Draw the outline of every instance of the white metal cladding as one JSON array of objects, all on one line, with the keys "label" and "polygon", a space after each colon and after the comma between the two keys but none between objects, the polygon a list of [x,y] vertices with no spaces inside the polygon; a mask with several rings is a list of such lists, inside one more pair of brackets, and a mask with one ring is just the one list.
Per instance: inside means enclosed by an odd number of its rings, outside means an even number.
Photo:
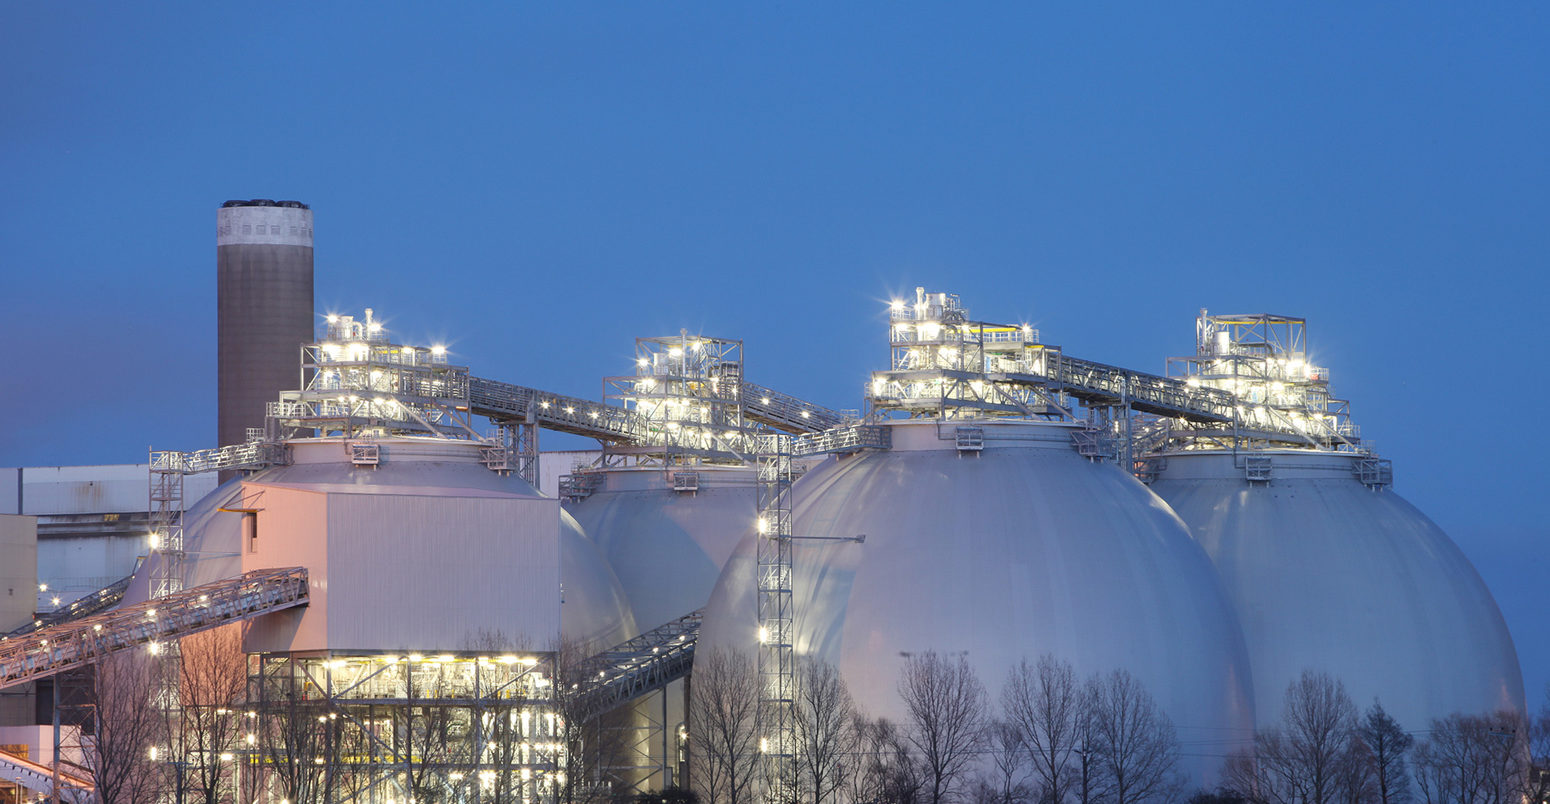
[{"label": "white metal cladding", "polygon": [[560,633],[559,506],[558,500],[397,495],[330,494],[328,504],[328,646],[334,650],[465,649],[473,647],[481,634],[500,633],[514,644],[543,646],[556,641]]},{"label": "white metal cladding", "polygon": [[[935,435],[936,422],[894,426],[894,450],[831,459],[798,480],[794,488],[794,581],[797,654],[837,662],[858,702],[873,716],[906,719],[895,689],[907,653],[965,653],[986,686],[997,692],[1014,663],[1049,653],[1071,662],[1084,676],[1123,667],[1142,680],[1188,741],[1211,740],[1215,754],[1237,747],[1220,741],[1224,735],[1247,735],[1253,723],[1248,664],[1238,625],[1218,585],[1209,561],[1171,511],[1135,479],[1112,465],[1088,462],[1069,448],[1069,427],[985,423],[985,449],[976,457],[959,457],[952,426]],[[752,656],[756,639],[754,543],[745,538],[720,578],[706,611],[698,652],[735,647]],[[1218,761],[1202,758],[1188,763],[1197,783],[1207,782]],[[852,538],[863,534],[866,542],[802,542],[801,537]]]},{"label": "white metal cladding", "polygon": [[30,516],[0,515],[0,633],[6,632],[32,621],[32,615],[35,610],[37,586],[37,552],[36,519]]},{"label": "white metal cladding", "polygon": [[[257,537],[251,545],[242,543],[240,525],[235,547],[241,557],[243,572],[249,572],[268,567],[301,566],[309,570],[310,603],[305,610],[288,611],[253,622],[244,636],[244,651],[251,653],[320,650],[328,647],[328,625],[330,613],[327,516],[328,494],[303,488],[289,488],[265,483],[243,482],[241,500],[257,510]],[[224,512],[223,516],[239,522],[242,514]],[[203,544],[192,544],[190,550],[202,550]]]},{"label": "white metal cladding", "polygon": [[617,574],[641,628],[655,628],[703,607],[720,573],[742,536],[751,531],[756,513],[752,471],[703,467],[699,472],[701,487],[694,493],[675,492],[663,469],[605,471],[603,488],[567,509],[601,550]]},{"label": "white metal cladding", "polygon": [[[39,515],[144,512],[148,509],[148,467],[144,464],[29,467],[0,470],[0,513],[21,513]],[[216,478],[212,475],[187,477],[185,492],[187,499],[197,499],[215,488]],[[19,493],[21,510],[16,510]]]},{"label": "white metal cladding", "polygon": [[[308,496],[321,506],[329,493],[462,499],[504,499],[535,502],[550,507],[551,539],[558,532],[559,567],[565,602],[561,608],[561,627],[566,635],[604,647],[620,642],[636,633],[623,592],[603,558],[553,499],[543,498],[518,477],[493,472],[481,464],[477,444],[424,439],[389,439],[378,441],[384,461],[377,467],[354,467],[341,440],[295,441],[290,447],[292,464],[270,468],[245,481],[232,481],[190,507],[186,515],[187,585],[192,586],[241,573],[243,567],[283,566],[287,555],[312,570],[313,598],[303,631],[302,612],[281,612],[249,626],[246,645],[249,652],[300,650],[292,644],[343,649],[352,646],[330,645],[321,624],[329,616],[331,556],[324,552],[326,517],[323,507],[309,513]],[[417,606],[435,607],[444,588],[460,589],[487,563],[479,544],[447,543],[441,528],[430,528],[428,539],[458,558],[458,571],[447,578],[415,577],[416,584],[403,595]],[[242,513],[221,512],[221,508],[258,510],[257,552],[250,553],[242,535]],[[126,594],[127,601],[143,600],[160,557],[153,554]],[[503,597],[512,582],[502,577],[488,592]],[[449,636],[458,638],[449,650],[461,649],[465,628],[460,622]],[[394,646],[429,651],[429,645],[404,646],[401,642]],[[513,629],[508,621],[499,628],[510,637]],[[549,648],[545,641],[532,646],[536,651]]]},{"label": "white metal cladding", "polygon": [[1411,504],[1393,492],[1370,490],[1352,474],[1357,455],[1282,452],[1254,453],[1270,460],[1271,480],[1251,485],[1231,453],[1168,454],[1166,467],[1152,487],[1189,525],[1218,568],[1226,593],[1240,613],[1251,661],[1258,715],[1267,724],[1279,717],[1286,687],[1305,668],[1321,669],[1340,679],[1359,706],[1378,698],[1406,729],[1426,729],[1428,721],[1457,711],[1477,713],[1503,708],[1524,709],[1524,694],[1516,650],[1491,594],[1470,563],[1446,534]]},{"label": "white metal cladding", "polygon": [[248,245],[287,245],[313,247],[313,210],[305,208],[270,206],[221,207],[217,212],[217,246]]},{"label": "white metal cladding", "polygon": [[560,516],[561,631],[567,641],[588,651],[599,650],[619,643],[640,633],[623,588],[601,552],[571,516],[562,510]]}]

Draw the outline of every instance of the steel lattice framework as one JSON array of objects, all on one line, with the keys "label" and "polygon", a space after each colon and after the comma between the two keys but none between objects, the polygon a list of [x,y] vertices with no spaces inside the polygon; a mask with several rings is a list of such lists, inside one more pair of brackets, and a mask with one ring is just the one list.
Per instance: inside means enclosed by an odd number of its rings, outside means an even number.
[{"label": "steel lattice framework", "polygon": [[576,671],[579,685],[570,716],[583,720],[590,720],[664,687],[688,674],[692,663],[703,613],[698,610],[599,653],[580,663]]},{"label": "steel lattice framework", "polygon": [[793,471],[791,437],[779,434],[760,436],[757,481],[757,576],[758,642],[757,667],[761,692],[757,720],[766,801],[786,801],[795,788],[796,750],[794,730],[795,676],[791,483]]},{"label": "steel lattice framework", "polygon": [[88,804],[95,800],[96,791],[94,782],[85,776],[36,763],[4,751],[0,751],[0,779],[13,783],[53,800],[55,793],[55,780],[58,779],[58,800],[70,804]]},{"label": "steel lattice framework", "polygon": [[108,654],[144,645],[157,649],[163,643],[226,624],[306,604],[308,600],[307,570],[298,567],[255,571],[89,617],[38,630],[24,636],[0,640],[0,690],[89,664]]}]

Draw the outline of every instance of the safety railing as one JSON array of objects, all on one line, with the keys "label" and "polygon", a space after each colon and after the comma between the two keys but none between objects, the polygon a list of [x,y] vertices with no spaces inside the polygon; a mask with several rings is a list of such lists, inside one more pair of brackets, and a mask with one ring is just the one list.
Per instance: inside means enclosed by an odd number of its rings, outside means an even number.
[{"label": "safety railing", "polygon": [[21,637],[0,639],[0,690],[88,664],[117,651],[178,638],[226,624],[305,604],[308,600],[307,570],[298,567],[254,571],[239,577],[218,581],[126,607],[39,630]]},{"label": "safety railing", "polygon": [[44,800],[54,800],[55,779],[58,780],[58,800],[70,804],[87,804],[94,801],[96,790],[92,780],[75,772],[68,772],[22,758],[5,751],[0,751],[0,778],[41,795]]},{"label": "safety railing", "polygon": [[568,683],[576,684],[574,710],[583,721],[612,710],[681,678],[689,672],[702,619],[702,611],[695,611],[593,656],[581,663]]},{"label": "safety railing", "polygon": [[745,417],[791,433],[810,433],[829,429],[846,423],[844,414],[758,385],[744,382],[742,388]]},{"label": "safety railing", "polygon": [[856,424],[792,438],[791,453],[794,458],[824,454],[846,453],[869,449],[885,450],[891,446],[891,430],[886,426]]}]

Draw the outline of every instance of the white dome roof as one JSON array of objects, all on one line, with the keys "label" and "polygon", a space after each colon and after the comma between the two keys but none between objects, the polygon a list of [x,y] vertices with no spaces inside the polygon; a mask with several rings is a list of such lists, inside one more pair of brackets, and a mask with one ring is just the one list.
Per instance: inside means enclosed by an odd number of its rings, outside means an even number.
[{"label": "white dome roof", "polygon": [[693,493],[676,492],[662,469],[627,469],[604,471],[604,487],[567,508],[611,564],[631,603],[637,624],[646,629],[667,623],[704,606],[723,567],[754,520],[756,501],[753,470],[738,468],[700,468],[700,489]]},{"label": "white dome roof", "polygon": [[1278,719],[1286,687],[1306,668],[1325,671],[1342,681],[1359,708],[1377,699],[1407,729],[1424,729],[1430,719],[1458,712],[1477,713],[1525,705],[1521,674],[1513,643],[1491,594],[1465,556],[1433,522],[1392,490],[1370,491],[1352,476],[1353,455],[1286,451],[1255,454],[1272,460],[1273,480],[1251,485],[1231,453],[1185,453],[1168,456],[1166,468],[1152,488],[1185,520],[1218,569],[1226,593],[1239,613],[1252,665],[1257,708],[1262,724]]},{"label": "white dome roof", "polygon": [[[994,697],[1016,662],[1049,653],[1070,662],[1083,676],[1125,667],[1143,681],[1187,741],[1241,736],[1252,724],[1249,673],[1240,632],[1206,557],[1171,511],[1135,479],[1113,466],[1092,463],[1073,452],[1067,425],[986,423],[984,452],[960,455],[953,446],[953,426],[931,422],[894,425],[894,450],[829,460],[794,486],[794,534],[819,537],[867,536],[865,542],[794,542],[796,652],[837,663],[856,699],[871,715],[905,720],[895,686],[907,652],[965,653]],[[749,536],[723,572],[708,608],[699,648],[733,647],[753,655],[756,639],[755,543]],[[1200,782],[1214,761],[1190,769]]]}]

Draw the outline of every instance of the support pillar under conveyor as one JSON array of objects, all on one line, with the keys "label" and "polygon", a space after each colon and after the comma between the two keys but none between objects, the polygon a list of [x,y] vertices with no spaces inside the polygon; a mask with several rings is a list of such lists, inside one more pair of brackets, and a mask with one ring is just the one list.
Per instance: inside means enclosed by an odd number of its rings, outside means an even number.
[{"label": "support pillar under conveyor", "polygon": [[[610,713],[644,701],[643,722],[604,724],[609,728],[625,731],[617,742],[624,750],[602,771],[637,788],[636,792],[684,784],[683,773],[678,758],[680,749],[676,718],[670,717],[670,685],[689,676],[703,614],[698,610],[581,661],[574,672],[581,682],[571,707],[572,716],[584,722],[599,719]],[[686,711],[688,687],[683,685]]]}]

